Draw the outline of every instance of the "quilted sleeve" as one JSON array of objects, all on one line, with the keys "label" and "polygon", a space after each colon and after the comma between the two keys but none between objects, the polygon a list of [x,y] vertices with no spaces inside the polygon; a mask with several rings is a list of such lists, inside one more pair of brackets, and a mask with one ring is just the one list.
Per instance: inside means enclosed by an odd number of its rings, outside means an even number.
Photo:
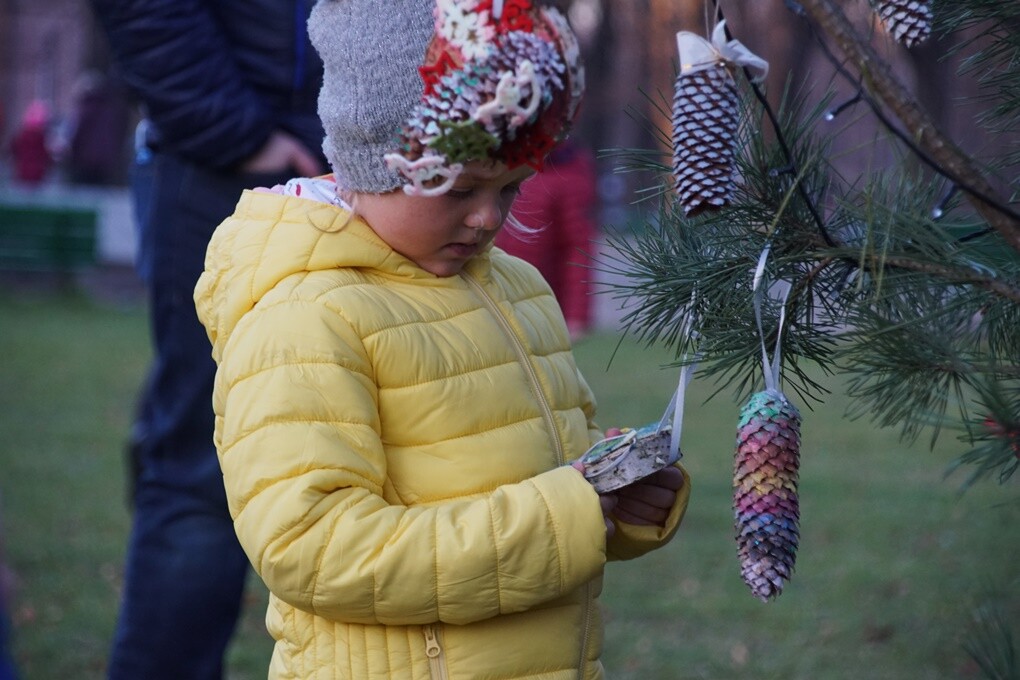
[{"label": "quilted sleeve", "polygon": [[461,624],[528,609],[568,593],[600,574],[605,560],[605,533],[596,493],[577,471],[567,465],[475,497],[435,505],[410,507],[388,504],[383,496],[387,476],[372,368],[361,339],[339,313],[315,302],[289,303],[254,310],[243,317],[226,345],[216,384],[217,441],[230,508],[239,539],[257,572],[276,596],[294,606],[337,621],[412,625],[439,621]]}]

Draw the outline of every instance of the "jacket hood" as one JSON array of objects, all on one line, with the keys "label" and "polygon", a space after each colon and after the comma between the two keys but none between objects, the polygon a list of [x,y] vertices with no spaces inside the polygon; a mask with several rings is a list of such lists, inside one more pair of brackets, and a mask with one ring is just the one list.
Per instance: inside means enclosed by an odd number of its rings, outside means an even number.
[{"label": "jacket hood", "polygon": [[[194,294],[198,318],[205,327],[213,346],[213,357],[219,362],[223,348],[236,325],[266,294],[287,277],[336,268],[373,269],[385,277],[434,281],[438,278],[390,248],[364,221],[339,206],[308,199],[249,189],[243,193],[234,213],[217,228],[207,249],[204,272],[199,279]],[[488,254],[482,254],[469,264],[472,269],[487,265]]]}]

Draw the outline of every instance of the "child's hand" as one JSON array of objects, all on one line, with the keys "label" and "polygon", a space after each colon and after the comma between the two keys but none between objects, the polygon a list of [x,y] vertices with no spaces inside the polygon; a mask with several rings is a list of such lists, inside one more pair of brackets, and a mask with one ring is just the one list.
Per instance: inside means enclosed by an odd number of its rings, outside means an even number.
[{"label": "child's hand", "polygon": [[[600,506],[603,514],[604,522],[606,527],[607,539],[612,537],[615,532],[615,526],[610,517],[617,505],[618,499],[615,493],[599,494]],[[584,463],[577,459],[570,464],[583,475],[585,471]]]},{"label": "child's hand", "polygon": [[[600,502],[607,527],[607,537],[611,537],[615,531],[611,516],[627,524],[664,526],[667,517],[675,502],[677,491],[682,488],[684,481],[683,473],[677,467],[669,466],[646,477],[608,493],[600,494]],[[609,428],[605,433],[606,438],[620,435],[623,431],[618,428]],[[584,464],[580,461],[575,461],[572,465],[583,474],[585,469]]]},{"label": "child's hand", "polygon": [[[616,490],[614,492],[599,494],[600,506],[602,511],[607,533],[607,539],[611,538],[615,533],[616,528],[611,518],[619,502],[619,498]],[[621,428],[610,428],[606,430],[604,437],[609,438],[622,434]],[[572,463],[573,467],[583,474],[585,473],[585,465],[580,459]]]},{"label": "child's hand", "polygon": [[669,513],[675,502],[677,493],[685,483],[683,473],[677,467],[669,466],[631,484],[618,489],[612,493],[618,498],[612,513],[620,521],[635,525],[651,525],[664,526]]},{"label": "child's hand", "polygon": [[320,163],[310,151],[295,137],[281,130],[275,130],[270,136],[262,147],[251,157],[242,164],[241,171],[255,173],[279,173],[289,171],[296,171],[299,175],[311,177],[320,174],[323,169]]}]

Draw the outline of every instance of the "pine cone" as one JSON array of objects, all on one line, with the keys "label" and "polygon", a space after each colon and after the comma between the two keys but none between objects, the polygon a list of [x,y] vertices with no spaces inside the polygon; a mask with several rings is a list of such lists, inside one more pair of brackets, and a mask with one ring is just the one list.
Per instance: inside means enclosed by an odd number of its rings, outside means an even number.
[{"label": "pine cone", "polygon": [[780,391],[767,390],[753,394],[741,412],[737,435],[734,482],[734,508],[736,536],[742,576],[754,595],[763,601],[780,594],[784,585],[791,577],[799,541],[799,505],[797,493],[800,437],[800,413]]},{"label": "pine cone", "polygon": [[894,38],[909,49],[924,42],[929,38],[931,31],[931,24],[933,15],[928,1],[908,0],[878,0],[876,9],[881,20],[886,29]]},{"label": "pine cone", "polygon": [[692,217],[705,210],[716,209],[727,204],[732,197],[736,174],[734,159],[735,136],[739,120],[739,100],[735,84],[726,66],[718,65],[687,73],[681,73],[676,80],[672,122],[673,170],[676,191],[687,216]]}]

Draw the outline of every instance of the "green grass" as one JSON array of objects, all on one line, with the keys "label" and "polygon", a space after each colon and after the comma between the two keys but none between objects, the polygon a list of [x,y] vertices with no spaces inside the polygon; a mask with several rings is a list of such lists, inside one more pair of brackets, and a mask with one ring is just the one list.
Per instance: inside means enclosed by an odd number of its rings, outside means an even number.
[{"label": "green grass", "polygon": [[[845,419],[838,382],[829,403],[804,412],[801,489],[802,539],[796,574],[781,597],[767,604],[755,600],[740,579],[732,540],[730,484],[734,430],[739,406],[725,393],[704,405],[712,386],[694,382],[689,392],[682,445],[695,482],[691,506],[677,539],[668,547],[635,562],[609,565],[603,599],[607,623],[605,662],[613,680],[695,678],[910,679],[982,677],[962,647],[978,605],[997,603],[1016,634],[1020,628],[1018,506],[1015,488],[982,483],[960,497],[961,476],[944,481],[941,475],[954,454],[951,440],[933,450],[899,444],[896,433]],[[15,653],[25,680],[101,679],[116,612],[128,518],[122,452],[137,390],[149,356],[146,322],[141,308],[99,306],[78,297],[0,295],[0,502],[5,518],[8,558],[20,578],[13,608]],[[602,426],[639,424],[658,419],[675,385],[675,370],[660,370],[666,354],[624,342],[608,367],[618,339],[598,334],[580,343],[577,358],[600,400]],[[246,614],[229,659],[231,680],[265,677],[270,645],[262,626],[265,593],[253,578]]]}]

